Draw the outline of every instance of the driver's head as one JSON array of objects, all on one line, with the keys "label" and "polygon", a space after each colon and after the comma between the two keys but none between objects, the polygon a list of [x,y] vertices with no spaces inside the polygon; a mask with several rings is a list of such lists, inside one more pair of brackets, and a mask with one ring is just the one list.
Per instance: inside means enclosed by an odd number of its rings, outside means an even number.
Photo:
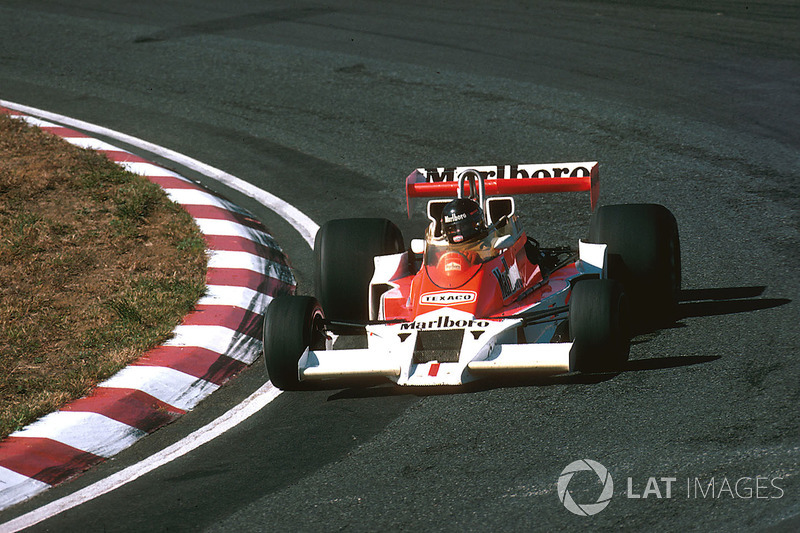
[{"label": "driver's head", "polygon": [[452,244],[467,242],[476,239],[485,237],[487,233],[487,229],[484,220],[482,210],[476,202],[470,199],[460,198],[452,201],[445,205],[441,214],[442,229],[448,240]]}]

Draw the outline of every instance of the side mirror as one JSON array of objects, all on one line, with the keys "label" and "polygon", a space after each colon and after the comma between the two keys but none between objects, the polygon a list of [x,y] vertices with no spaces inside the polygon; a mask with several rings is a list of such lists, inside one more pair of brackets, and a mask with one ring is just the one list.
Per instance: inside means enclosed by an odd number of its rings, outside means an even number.
[{"label": "side mirror", "polygon": [[415,254],[419,255],[423,253],[425,249],[425,239],[412,239],[410,242],[411,251]]}]

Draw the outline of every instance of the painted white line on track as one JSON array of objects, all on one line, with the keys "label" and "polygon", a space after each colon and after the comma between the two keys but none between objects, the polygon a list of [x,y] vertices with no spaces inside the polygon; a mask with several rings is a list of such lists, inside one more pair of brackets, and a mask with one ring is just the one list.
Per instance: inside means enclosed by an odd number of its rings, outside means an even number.
[{"label": "painted white line on track", "polygon": [[151,471],[188,453],[234,427],[256,413],[278,396],[281,391],[268,382],[237,406],[207,425],[197,430],[178,442],[143,460],[83,489],[0,525],[0,533],[12,533],[34,525],[49,518],[116,489],[146,474]]},{"label": "painted white line on track", "polygon": [[147,141],[100,126],[36,108],[2,100],[0,100],[0,105],[46,120],[56,121],[61,124],[118,140],[187,167],[221,183],[256,200],[263,205],[271,209],[297,229],[306,242],[313,248],[314,239],[319,226],[306,215],[296,208],[278,197],[226,172],[182,154]]},{"label": "painted white line on track", "polygon": [[[116,489],[167,463],[184,455],[231,429],[263,408],[280,395],[281,391],[268,381],[245,400],[210,423],[165,449],[117,473],[76,492],[4,523],[0,524],[0,533],[15,532],[29,527]],[[294,227],[313,250],[315,236],[319,227],[313,220],[292,205],[273,195],[226,172],[174,151],[114,130],[62,115],[0,99],[0,105],[33,116],[40,124],[52,126],[64,125],[114,139],[172,161],[204,175],[254,199],[280,216]],[[217,198],[211,205],[229,203]],[[113,378],[100,386],[111,386]],[[139,370],[134,367],[128,367],[132,373]],[[48,119],[60,124],[48,124]],[[210,383],[205,383],[209,387],[217,387]],[[148,371],[147,367],[140,367],[144,371]],[[115,376],[120,380],[123,374]],[[167,395],[167,391],[159,391]]]}]

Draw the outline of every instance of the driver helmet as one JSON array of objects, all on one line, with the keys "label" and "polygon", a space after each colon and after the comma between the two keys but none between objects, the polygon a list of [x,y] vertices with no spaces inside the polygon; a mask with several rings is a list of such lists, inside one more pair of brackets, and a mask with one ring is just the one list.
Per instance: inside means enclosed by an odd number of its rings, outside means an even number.
[{"label": "driver helmet", "polygon": [[456,244],[467,242],[471,240],[485,237],[488,232],[483,217],[483,213],[478,203],[470,199],[460,198],[447,203],[443,209],[441,217],[442,229],[449,243]]}]

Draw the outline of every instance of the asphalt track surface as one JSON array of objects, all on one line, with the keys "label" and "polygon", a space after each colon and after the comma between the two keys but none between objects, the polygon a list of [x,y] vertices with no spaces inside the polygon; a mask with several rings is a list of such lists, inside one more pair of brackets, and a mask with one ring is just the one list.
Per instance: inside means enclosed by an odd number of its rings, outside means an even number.
[{"label": "asphalt track surface", "polygon": [[[176,150],[243,178],[295,205],[318,223],[347,216],[389,216],[411,237],[425,225],[421,217],[406,221],[402,179],[417,166],[600,160],[601,203],[656,202],[670,207],[679,221],[684,259],[681,317],[675,327],[637,336],[625,372],[487,384],[462,391],[414,391],[388,387],[285,393],[238,427],[197,450],[117,490],[34,526],[35,531],[419,530],[688,529],[797,530],[800,511],[800,382],[798,301],[800,146],[800,9],[792,2],[476,2],[219,2],[1,1],[0,6],[0,97],[99,124]],[[259,362],[191,413],[81,477],[0,514],[3,522],[105,477],[179,439],[245,398],[267,379]],[[569,194],[532,198],[520,207],[528,230],[546,245],[574,244],[588,228],[588,198]],[[610,506],[590,518],[573,515],[558,501],[557,480],[567,464],[586,457],[605,465],[615,480]],[[293,260],[301,292],[312,293],[310,249],[297,233],[278,217],[241,194],[219,190],[263,219]],[[590,503],[601,493],[596,477],[580,472],[568,486],[575,501]],[[660,489],[643,497],[652,476]],[[675,478],[667,498],[664,478]]]}]

